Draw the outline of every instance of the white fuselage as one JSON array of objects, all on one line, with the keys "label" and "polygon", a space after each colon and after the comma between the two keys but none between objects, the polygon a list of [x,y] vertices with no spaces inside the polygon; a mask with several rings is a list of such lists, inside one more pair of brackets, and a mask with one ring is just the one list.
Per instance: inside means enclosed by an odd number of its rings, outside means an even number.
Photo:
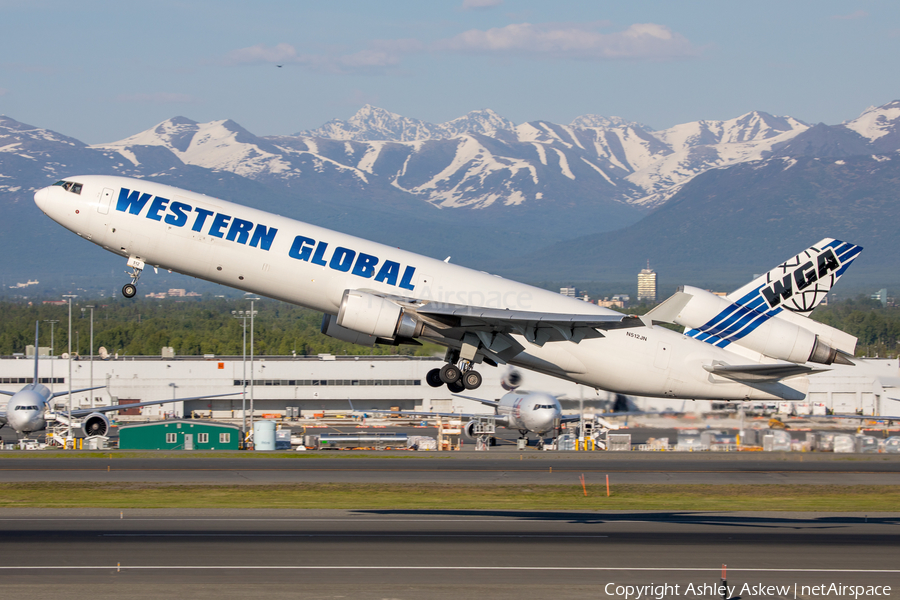
[{"label": "white fuselage", "polygon": [[[149,181],[107,176],[85,176],[66,179],[82,185],[78,194],[55,185],[38,191],[34,200],[48,216],[80,236],[112,252],[155,266],[336,315],[345,290],[361,289],[377,294],[481,307],[563,314],[617,314],[610,310],[552,292],[255,209]],[[515,337],[526,348],[511,363],[617,393],[697,399],[803,399],[808,382],[802,376],[785,383],[763,383],[752,387],[710,375],[702,366],[718,361],[728,364],[746,364],[746,358],[661,327],[656,326],[604,331],[602,337],[573,342],[551,342],[538,347],[519,336]]]},{"label": "white fuselage", "polygon": [[501,397],[496,408],[497,415],[506,417],[506,428],[532,432],[542,435],[552,430],[559,425],[559,421],[562,415],[561,407],[557,399],[552,395],[540,392],[524,393],[510,392]]},{"label": "white fuselage", "polygon": [[41,384],[27,386],[9,398],[7,404],[5,422],[19,434],[26,434],[42,430],[46,427],[45,414],[51,392],[47,387]]}]

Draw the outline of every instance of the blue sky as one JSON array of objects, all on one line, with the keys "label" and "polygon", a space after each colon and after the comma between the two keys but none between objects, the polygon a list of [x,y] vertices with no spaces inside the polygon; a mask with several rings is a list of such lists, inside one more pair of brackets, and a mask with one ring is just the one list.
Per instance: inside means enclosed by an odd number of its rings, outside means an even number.
[{"label": "blue sky", "polygon": [[406,116],[438,123],[487,107],[518,123],[542,119],[564,124],[585,113],[624,117],[659,129],[698,119],[728,119],[755,109],[831,125],[853,118],[867,107],[900,98],[897,58],[900,52],[900,3],[874,0],[637,2],[497,0],[363,1],[266,1],[158,0],[152,3],[119,1],[0,0],[0,114],[92,143],[117,141],[179,114],[201,122],[231,118],[258,135],[292,134],[336,118],[346,119],[367,102]]}]

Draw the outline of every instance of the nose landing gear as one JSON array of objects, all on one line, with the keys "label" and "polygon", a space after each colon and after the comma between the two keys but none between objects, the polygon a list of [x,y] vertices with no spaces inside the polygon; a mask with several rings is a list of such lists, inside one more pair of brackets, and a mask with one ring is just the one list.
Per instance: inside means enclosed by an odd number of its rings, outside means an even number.
[{"label": "nose landing gear", "polygon": [[127,260],[127,266],[132,267],[131,273],[126,272],[131,278],[131,283],[125,284],[122,289],[123,296],[127,298],[131,298],[135,296],[137,290],[136,285],[146,264],[138,258],[132,257]]}]

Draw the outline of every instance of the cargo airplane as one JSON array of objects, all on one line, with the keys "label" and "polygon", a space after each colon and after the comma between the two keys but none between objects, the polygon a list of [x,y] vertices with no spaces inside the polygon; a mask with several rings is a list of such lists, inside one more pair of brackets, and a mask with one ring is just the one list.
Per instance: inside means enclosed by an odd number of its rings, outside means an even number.
[{"label": "cargo airplane", "polygon": [[[46,215],[81,237],[125,258],[132,271],[122,293],[131,298],[145,266],[163,268],[324,312],[322,333],[339,339],[365,345],[415,343],[425,339],[447,347],[446,365],[428,373],[427,382],[436,387],[446,384],[454,392],[478,388],[482,379],[476,364],[510,364],[620,394],[695,399],[758,400],[802,400],[806,395],[809,375],[834,363],[850,364],[857,339],[807,317],[861,251],[861,246],[826,238],[726,297],[687,285],[644,316],[630,316],[552,292],[255,209],[151,181],[97,175],[69,177],[35,193],[35,202]],[[671,323],[684,327],[681,333],[656,324]]]},{"label": "cargo airplane", "polygon": [[[9,425],[20,437],[45,429],[50,422],[69,424],[76,429],[81,429],[85,436],[104,436],[109,432],[110,422],[104,413],[147,406],[216,397],[208,396],[159,400],[123,405],[114,405],[77,409],[70,411],[53,411],[50,402],[55,398],[68,395],[69,391],[52,392],[49,388],[41,383],[38,374],[39,366],[38,345],[39,323],[36,323],[35,338],[34,375],[32,381],[17,392],[0,390],[0,395],[10,396],[5,409],[0,409],[0,426]],[[107,386],[94,387],[71,390],[72,394],[103,388]],[[219,396],[236,394],[220,394]]]}]

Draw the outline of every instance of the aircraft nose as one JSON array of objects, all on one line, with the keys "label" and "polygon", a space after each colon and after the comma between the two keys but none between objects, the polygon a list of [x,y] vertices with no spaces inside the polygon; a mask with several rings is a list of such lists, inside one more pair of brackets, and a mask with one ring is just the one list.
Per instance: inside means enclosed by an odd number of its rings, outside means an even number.
[{"label": "aircraft nose", "polygon": [[49,199],[50,193],[50,187],[45,187],[38,190],[34,195],[34,200],[38,207],[45,211],[46,207],[46,204]]}]

